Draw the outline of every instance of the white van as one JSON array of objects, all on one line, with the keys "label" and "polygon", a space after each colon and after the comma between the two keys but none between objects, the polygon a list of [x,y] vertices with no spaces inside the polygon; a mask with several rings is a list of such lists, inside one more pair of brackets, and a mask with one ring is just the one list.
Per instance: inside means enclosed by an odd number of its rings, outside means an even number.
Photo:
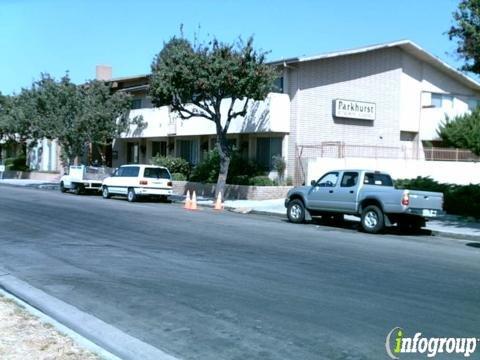
[{"label": "white van", "polygon": [[151,165],[136,165],[124,165],[118,168],[116,172],[110,177],[104,179],[102,185],[102,196],[106,199],[113,195],[126,195],[129,202],[135,202],[139,196],[158,196],[165,199],[172,194],[172,185],[171,175],[168,169],[164,167]]}]

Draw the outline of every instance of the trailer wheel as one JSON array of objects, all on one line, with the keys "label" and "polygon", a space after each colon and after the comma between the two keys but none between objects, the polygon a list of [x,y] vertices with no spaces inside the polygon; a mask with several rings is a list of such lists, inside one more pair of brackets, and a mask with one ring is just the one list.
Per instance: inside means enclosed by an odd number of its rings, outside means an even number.
[{"label": "trailer wheel", "polygon": [[83,184],[75,184],[74,190],[74,194],[76,195],[80,195],[84,193],[84,188]]}]

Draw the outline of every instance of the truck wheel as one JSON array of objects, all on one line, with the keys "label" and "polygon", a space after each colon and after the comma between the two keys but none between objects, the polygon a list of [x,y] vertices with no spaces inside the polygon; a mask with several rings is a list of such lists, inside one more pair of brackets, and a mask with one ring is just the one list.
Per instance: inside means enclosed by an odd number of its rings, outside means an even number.
[{"label": "truck wheel", "polygon": [[293,200],[288,203],[287,212],[287,216],[290,222],[295,223],[303,223],[305,220],[305,209],[304,205],[302,201],[298,199],[294,199],[296,200]]},{"label": "truck wheel", "polygon": [[103,186],[102,191],[102,197],[105,199],[109,199],[111,195],[110,194],[107,186]]},{"label": "truck wheel", "polygon": [[374,205],[370,205],[364,208],[361,215],[361,223],[362,227],[365,232],[375,234],[381,232],[384,228],[384,215],[381,209]]},{"label": "truck wheel", "polygon": [[84,186],[81,184],[76,184],[74,188],[74,194],[77,195],[81,195],[84,191]]},{"label": "truck wheel", "polygon": [[65,193],[67,190],[64,186],[64,182],[62,182],[64,181],[60,182],[60,186],[59,188],[61,193]]},{"label": "truck wheel", "polygon": [[137,199],[137,197],[133,188],[129,188],[128,191],[127,196],[127,200],[130,202],[135,202]]}]

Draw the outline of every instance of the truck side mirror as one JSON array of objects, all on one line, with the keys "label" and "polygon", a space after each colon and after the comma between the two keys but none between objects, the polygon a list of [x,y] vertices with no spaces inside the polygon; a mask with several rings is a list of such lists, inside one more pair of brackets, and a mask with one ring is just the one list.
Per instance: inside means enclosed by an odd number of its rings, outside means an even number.
[{"label": "truck side mirror", "polygon": [[311,180],[311,184],[310,182],[311,186],[315,186],[316,184],[316,180]]}]

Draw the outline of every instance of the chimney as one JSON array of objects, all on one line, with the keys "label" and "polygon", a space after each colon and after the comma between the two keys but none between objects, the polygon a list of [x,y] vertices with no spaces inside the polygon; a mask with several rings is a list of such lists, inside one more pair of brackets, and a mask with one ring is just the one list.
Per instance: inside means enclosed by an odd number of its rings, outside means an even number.
[{"label": "chimney", "polygon": [[112,79],[112,67],[107,65],[97,65],[96,68],[96,80],[103,81],[108,81]]}]

